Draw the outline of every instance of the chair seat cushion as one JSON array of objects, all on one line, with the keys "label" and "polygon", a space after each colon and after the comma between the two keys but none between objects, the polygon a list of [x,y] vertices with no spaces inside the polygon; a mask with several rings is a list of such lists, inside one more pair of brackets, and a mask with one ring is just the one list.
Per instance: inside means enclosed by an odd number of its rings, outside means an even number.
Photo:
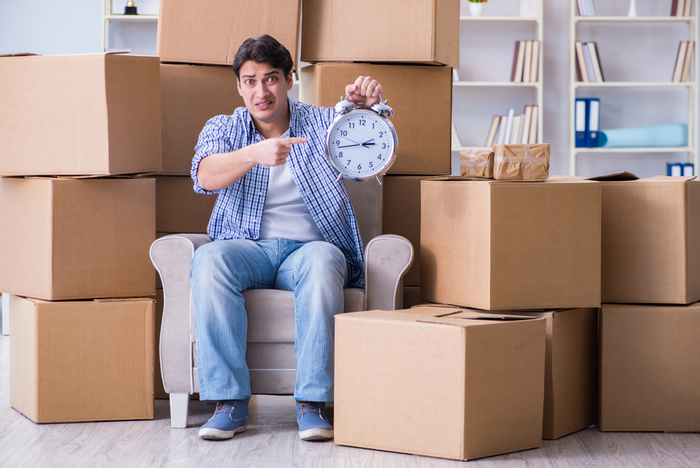
[{"label": "chair seat cushion", "polygon": [[[273,289],[254,289],[243,292],[248,319],[248,343],[293,343],[295,334],[295,316],[293,292]],[[352,312],[366,310],[366,299],[363,289],[344,289],[344,295],[345,301],[344,312]]]}]

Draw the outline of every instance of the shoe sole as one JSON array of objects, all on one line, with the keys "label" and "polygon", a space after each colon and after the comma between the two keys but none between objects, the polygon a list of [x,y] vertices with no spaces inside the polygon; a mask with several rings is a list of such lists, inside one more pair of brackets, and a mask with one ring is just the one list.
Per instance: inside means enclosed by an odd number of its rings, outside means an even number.
[{"label": "shoe sole", "polygon": [[300,431],[299,435],[301,439],[307,441],[311,441],[328,440],[333,439],[334,435],[333,430],[329,430],[317,428],[309,429],[304,431]]},{"label": "shoe sole", "polygon": [[213,428],[201,428],[199,431],[199,437],[206,440],[222,440],[231,439],[235,433],[243,432],[247,429],[247,425],[235,428],[233,431],[225,431]]}]

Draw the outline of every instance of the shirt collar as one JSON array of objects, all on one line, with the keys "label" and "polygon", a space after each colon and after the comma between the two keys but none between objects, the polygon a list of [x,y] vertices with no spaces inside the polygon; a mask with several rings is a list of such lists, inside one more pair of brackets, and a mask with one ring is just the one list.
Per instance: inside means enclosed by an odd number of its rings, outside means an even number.
[{"label": "shirt collar", "polygon": [[[298,120],[296,110],[297,101],[288,98],[288,102],[290,115],[290,126],[288,130],[289,137],[295,137],[297,133]],[[245,113],[249,134],[253,135],[258,133],[251,116],[250,112],[246,107]]]}]

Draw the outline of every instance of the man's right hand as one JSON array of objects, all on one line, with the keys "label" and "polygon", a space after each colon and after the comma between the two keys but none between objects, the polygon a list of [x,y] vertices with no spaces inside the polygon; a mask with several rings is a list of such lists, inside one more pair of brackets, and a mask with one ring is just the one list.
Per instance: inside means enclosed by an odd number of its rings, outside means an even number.
[{"label": "man's right hand", "polygon": [[275,138],[267,139],[251,146],[249,148],[255,152],[251,155],[258,164],[269,167],[273,167],[285,164],[293,145],[304,143],[308,140],[302,137],[291,137],[289,138]]}]

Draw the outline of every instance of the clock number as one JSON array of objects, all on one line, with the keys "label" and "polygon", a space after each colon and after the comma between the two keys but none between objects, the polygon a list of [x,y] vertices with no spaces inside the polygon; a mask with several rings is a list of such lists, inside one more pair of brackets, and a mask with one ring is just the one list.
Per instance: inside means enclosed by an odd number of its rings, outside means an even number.
[{"label": "clock number", "polygon": [[383,159],[382,158],[382,155],[381,154],[376,158],[379,160]]},{"label": "clock number", "polygon": [[348,128],[353,129],[355,128],[355,123],[353,122],[348,122]]},{"label": "clock number", "polygon": [[372,168],[373,168],[373,163],[371,160],[369,163],[369,167]]},{"label": "clock number", "polygon": [[382,143],[382,149],[386,149],[386,143]]},{"label": "clock number", "polygon": [[379,138],[382,138],[384,133],[385,132],[381,132],[380,130],[379,134]]},{"label": "clock number", "polygon": [[347,130],[342,130],[340,131],[341,135],[342,136],[347,136]]},{"label": "clock number", "polygon": [[345,167],[347,168],[351,162],[351,160],[347,160],[347,163]]},{"label": "clock number", "polygon": [[362,119],[360,121],[359,119],[359,123],[361,126],[365,126],[366,124],[366,120]]},{"label": "clock number", "polygon": [[362,169],[361,164],[358,164],[357,169],[360,170]]},{"label": "clock number", "polygon": [[336,145],[340,146],[338,145],[340,145],[340,141],[338,140],[335,141]]},{"label": "clock number", "polygon": [[343,152],[339,152],[339,158],[342,158],[343,156]]}]

